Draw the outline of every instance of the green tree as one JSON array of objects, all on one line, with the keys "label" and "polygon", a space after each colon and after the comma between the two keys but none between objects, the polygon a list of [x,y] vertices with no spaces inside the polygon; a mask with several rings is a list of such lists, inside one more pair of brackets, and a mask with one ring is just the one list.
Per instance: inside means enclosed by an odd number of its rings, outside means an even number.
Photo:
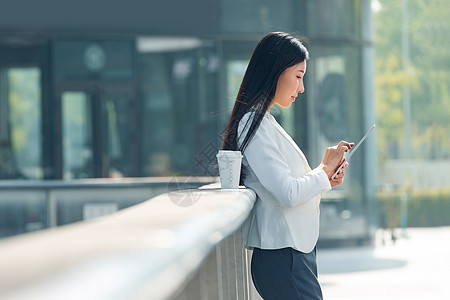
[{"label": "green tree", "polygon": [[408,72],[404,69],[402,51],[402,0],[378,0],[381,9],[375,13],[376,85],[376,93],[378,128],[378,142],[381,152],[380,158],[401,158],[404,144],[403,130],[404,126],[402,96],[404,87],[408,87],[411,94],[411,124],[413,147],[413,158],[440,159],[450,159],[450,51],[448,51],[450,44],[450,12],[447,8],[450,1],[444,0],[439,1],[413,0],[408,0],[410,63]]}]

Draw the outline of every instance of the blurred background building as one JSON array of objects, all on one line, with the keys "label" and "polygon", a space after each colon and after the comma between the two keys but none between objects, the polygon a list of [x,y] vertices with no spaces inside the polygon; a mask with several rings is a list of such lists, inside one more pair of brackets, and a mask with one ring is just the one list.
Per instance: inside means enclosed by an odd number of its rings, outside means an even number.
[{"label": "blurred background building", "polygon": [[[273,114],[304,151],[312,167],[319,164],[326,148],[342,140],[358,141],[375,121],[373,78],[374,69],[371,0],[353,1],[232,0],[162,1],[80,1],[64,2],[53,0],[34,2],[5,0],[0,11],[0,179],[11,180],[66,180],[92,178],[173,176],[216,176],[215,157],[244,72],[257,40],[270,31],[284,31],[306,37],[305,42],[311,54],[306,79],[306,91],[290,110],[272,109]],[[343,187],[324,196],[322,208],[322,224],[321,243],[352,240],[363,242],[372,240],[376,220],[375,194],[376,180],[376,165],[375,136],[371,136],[354,158]],[[32,224],[42,222],[42,226],[27,227],[17,224],[14,230],[7,231],[7,218],[0,218],[0,234],[4,236],[47,226],[47,214],[34,212]],[[25,195],[12,201],[3,196],[0,200],[0,215],[10,215],[12,206],[27,199]],[[27,224],[27,204],[12,208],[22,223]],[[45,201],[37,201],[34,206],[45,206]]]}]

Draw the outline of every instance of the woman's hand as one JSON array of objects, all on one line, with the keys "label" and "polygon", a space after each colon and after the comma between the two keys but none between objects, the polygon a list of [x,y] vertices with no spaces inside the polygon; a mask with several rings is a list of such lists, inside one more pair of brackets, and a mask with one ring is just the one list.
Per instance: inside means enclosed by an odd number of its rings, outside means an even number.
[{"label": "woman's hand", "polygon": [[[331,177],[342,162],[344,153],[348,151],[355,144],[350,142],[341,141],[338,145],[331,147],[327,148],[321,163],[319,167],[321,167],[326,173],[332,184],[336,178],[340,175],[342,180],[339,184],[342,183],[345,170],[341,173],[340,171],[338,174],[332,181]],[[347,167],[344,165],[343,169]]]},{"label": "woman's hand", "polygon": [[342,163],[344,163],[343,167],[342,167],[333,179],[331,179],[329,178],[331,186],[332,187],[334,187],[340,185],[344,182],[345,170],[349,165],[349,163],[344,160],[343,158]]}]

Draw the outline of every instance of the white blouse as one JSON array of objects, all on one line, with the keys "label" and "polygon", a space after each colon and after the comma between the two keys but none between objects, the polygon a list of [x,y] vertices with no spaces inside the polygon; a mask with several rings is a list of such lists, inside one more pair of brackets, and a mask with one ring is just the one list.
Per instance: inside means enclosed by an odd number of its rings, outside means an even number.
[{"label": "white blouse", "polygon": [[[325,172],[321,169],[311,170],[305,156],[296,144],[270,113],[266,112],[258,129],[243,153],[243,164],[247,170],[243,185],[255,191],[257,198],[255,205],[242,228],[242,238],[244,246],[248,248],[256,247],[264,249],[277,249],[290,247],[305,253],[311,252],[316,245],[319,233],[319,214],[320,194],[331,189],[331,185]],[[239,138],[238,145],[242,144],[251,122],[246,126],[248,120],[254,116],[254,112],[248,112],[240,121],[238,129]]]}]

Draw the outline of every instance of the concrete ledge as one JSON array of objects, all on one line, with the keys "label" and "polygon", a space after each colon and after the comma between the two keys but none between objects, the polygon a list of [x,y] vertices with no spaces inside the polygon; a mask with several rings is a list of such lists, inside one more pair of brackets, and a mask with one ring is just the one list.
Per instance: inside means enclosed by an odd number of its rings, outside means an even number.
[{"label": "concrete ledge", "polygon": [[227,190],[213,189],[209,188],[170,192],[151,199],[145,202],[118,212],[111,216],[2,240],[0,244],[0,299],[149,299],[165,299],[173,295],[186,284],[190,277],[212,249],[227,237],[239,229],[253,206],[256,195],[249,189]]}]

